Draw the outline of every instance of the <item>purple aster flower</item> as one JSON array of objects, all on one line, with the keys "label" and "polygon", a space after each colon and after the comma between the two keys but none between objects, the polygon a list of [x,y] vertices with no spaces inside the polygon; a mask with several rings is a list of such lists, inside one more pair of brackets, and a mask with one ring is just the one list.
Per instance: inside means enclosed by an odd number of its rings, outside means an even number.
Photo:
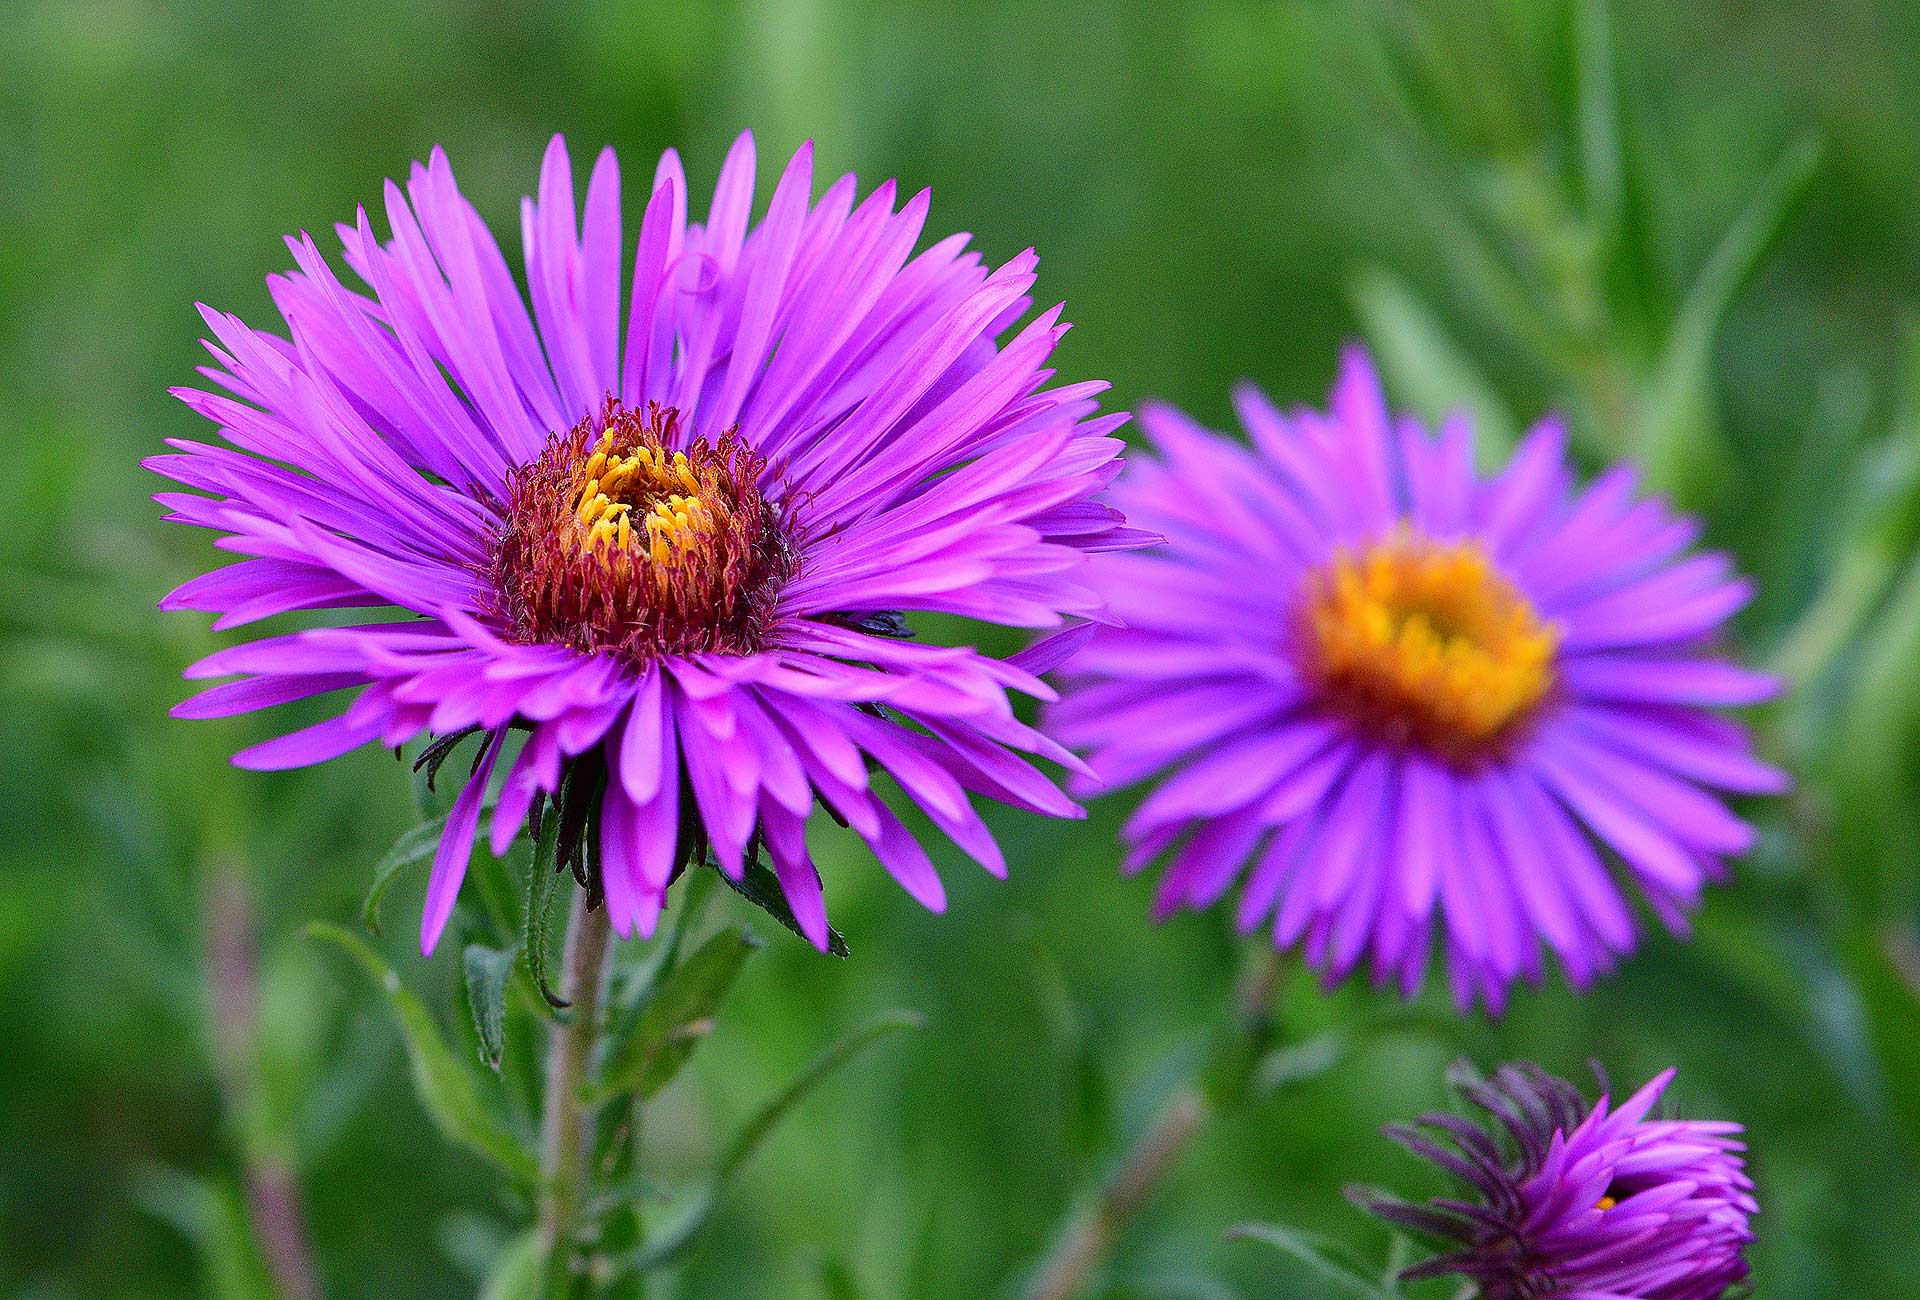
[{"label": "purple aster flower", "polygon": [[1463,1094],[1498,1123],[1484,1127],[1452,1113],[1424,1115],[1414,1127],[1391,1126],[1387,1136],[1446,1170],[1473,1198],[1414,1205],[1368,1189],[1348,1189],[1353,1201],[1393,1223],[1452,1244],[1448,1250],[1403,1272],[1406,1281],[1452,1274],[1470,1278],[1483,1300],[1717,1300],[1749,1274],[1742,1250],[1753,1238],[1748,1221],[1757,1210],[1736,1123],[1647,1119],[1675,1073],[1669,1069],[1613,1110],[1605,1096],[1589,1108],[1574,1087],[1530,1065],[1504,1067],[1489,1081],[1464,1071]]},{"label": "purple aster flower", "polygon": [[1636,931],[1618,876],[1624,875],[1672,930],[1753,834],[1713,792],[1779,792],[1786,778],[1753,758],[1745,734],[1710,708],[1757,702],[1775,693],[1774,679],[1716,659],[1710,643],[1751,592],[1723,554],[1689,554],[1698,524],[1634,493],[1632,468],[1621,466],[1576,489],[1558,422],[1540,423],[1499,473],[1476,472],[1469,424],[1454,418],[1435,435],[1387,410],[1371,365],[1357,349],[1347,355],[1328,410],[1282,413],[1251,388],[1236,394],[1251,449],[1161,406],[1142,414],[1161,459],[1135,463],[1114,491],[1133,523],[1166,535],[1165,549],[1097,559],[1091,576],[1122,626],[1100,628],[1073,662],[1080,687],[1051,712],[1054,735],[1087,753],[1101,781],[1119,787],[1168,772],[1126,825],[1129,870],[1166,857],[1156,911],[1211,905],[1244,875],[1238,918],[1243,930],[1269,924],[1276,945],[1299,945],[1331,983],[1368,960],[1375,981],[1418,990],[1437,930],[1457,1004],[1501,1009],[1516,977],[1540,978],[1542,938],[1581,987],[1634,945]]},{"label": "purple aster flower", "polygon": [[163,606],[219,612],[218,629],[301,609],[370,608],[371,621],[274,635],[222,650],[188,669],[189,678],[241,677],[185,701],[178,716],[213,718],[340,690],[354,693],[338,716],[240,752],[238,766],[270,770],[320,762],[363,744],[478,735],[478,757],[452,808],[428,886],[421,939],[429,951],[447,923],[497,771],[487,838],[496,855],[566,782],[561,830],[587,841],[615,930],[651,934],[671,879],[703,851],[736,879],[764,852],[802,932],[823,947],[830,931],[804,832],[816,800],[859,835],[911,896],[939,911],[944,891],[925,851],[883,799],[869,771],[884,769],[936,827],[996,875],[1005,865],[969,794],[1060,817],[1080,811],[1022,753],[1078,761],[1013,715],[1008,692],[1051,698],[1037,676],[1073,638],[1009,659],[912,640],[903,615],[920,610],[1037,629],[1099,614],[1100,599],[1081,582],[1088,553],[1136,539],[1095,496],[1118,469],[1117,415],[1095,415],[1098,382],[1047,388],[1049,352],[1066,329],[1057,306],[1022,326],[1037,259],[1030,250],[991,272],[958,234],[913,255],[929,205],[924,191],[900,206],[891,180],[858,203],[851,174],[812,199],[812,146],[795,154],[753,226],[754,147],[743,134],[726,157],[705,222],[692,221],[679,158],[660,160],[634,247],[622,244],[619,168],[603,151],[577,214],[568,152],[556,137],[522,216],[527,296],[440,151],[384,193],[391,238],[377,237],[365,210],[337,230],[361,289],[343,283],[308,235],[289,241],[297,270],[269,278],[284,334],[205,308],[217,392],[179,391],[227,445],[178,440],[149,467],[195,491],[159,495],[174,519],[223,533],[216,545],[248,558],[188,581]]}]

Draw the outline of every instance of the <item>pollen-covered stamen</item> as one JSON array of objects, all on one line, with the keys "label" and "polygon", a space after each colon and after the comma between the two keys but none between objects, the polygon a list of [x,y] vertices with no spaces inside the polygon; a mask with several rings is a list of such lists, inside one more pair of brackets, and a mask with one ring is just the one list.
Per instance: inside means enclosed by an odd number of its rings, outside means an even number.
[{"label": "pollen-covered stamen", "polygon": [[1328,704],[1371,729],[1454,759],[1470,759],[1489,753],[1525,722],[1553,686],[1558,636],[1475,544],[1439,544],[1403,530],[1358,553],[1342,552],[1307,581],[1302,609],[1306,665]]},{"label": "pollen-covered stamen", "polygon": [[651,404],[644,415],[611,401],[601,416],[552,437],[540,457],[510,474],[505,524],[493,552],[493,571],[501,618],[521,642],[569,645],[584,651],[613,650],[641,663],[663,654],[704,652],[748,653],[761,646],[778,586],[793,573],[794,559],[774,507],[762,496],[759,483],[765,462],[731,430],[716,443],[683,437],[677,412]]}]

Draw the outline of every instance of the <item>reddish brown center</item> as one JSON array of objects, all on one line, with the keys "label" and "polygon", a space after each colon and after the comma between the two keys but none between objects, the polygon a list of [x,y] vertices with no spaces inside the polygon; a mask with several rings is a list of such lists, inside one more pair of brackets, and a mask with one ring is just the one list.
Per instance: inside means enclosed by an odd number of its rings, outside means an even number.
[{"label": "reddish brown center", "polygon": [[708,652],[747,654],[763,645],[776,592],[796,567],[776,512],[757,486],[765,462],[730,429],[713,445],[704,438],[683,439],[677,412],[651,403],[644,415],[611,401],[601,417],[552,436],[540,457],[509,474],[506,518],[491,557],[499,615],[522,644],[565,644],[584,652],[611,650],[637,663],[664,655]]}]

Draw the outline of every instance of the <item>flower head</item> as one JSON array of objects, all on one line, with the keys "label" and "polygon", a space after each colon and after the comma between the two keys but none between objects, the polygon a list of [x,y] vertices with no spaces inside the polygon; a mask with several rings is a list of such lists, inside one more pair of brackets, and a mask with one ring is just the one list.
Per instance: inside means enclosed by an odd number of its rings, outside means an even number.
[{"label": "flower head", "polygon": [[284,334],[206,309],[215,392],[179,391],[227,445],[178,440],[149,467],[193,490],[160,494],[175,519],[212,529],[242,560],[186,582],[163,605],[219,612],[218,629],[304,609],[372,609],[370,621],[269,636],[220,651],[189,669],[190,678],[240,676],[182,703],[179,715],[214,718],[344,689],[355,693],[338,716],[237,754],[241,767],[281,768],[319,762],[366,743],[478,734],[479,756],[449,818],[428,889],[422,944],[430,949],[446,924],[493,784],[489,846],[502,854],[541,801],[575,789],[566,825],[597,827],[597,880],[618,932],[650,934],[671,880],[701,851],[735,877],[765,853],[801,929],[823,947],[830,932],[804,833],[816,801],[859,834],[908,892],[937,911],[945,894],[925,851],[882,798],[873,771],[886,771],[935,826],[994,873],[1005,865],[969,794],[1060,817],[1079,812],[1022,754],[1079,762],[1014,716],[1009,691],[1052,698],[1037,676],[1069,641],[1009,659],[912,640],[907,616],[920,610],[1038,629],[1100,612],[1079,574],[1089,553],[1139,540],[1095,496],[1118,468],[1117,416],[1095,414],[1095,382],[1048,388],[1047,357],[1064,330],[1057,307],[1015,329],[1031,305],[1032,251],[990,272],[957,235],[913,255],[928,208],[925,192],[898,207],[892,181],[859,202],[851,175],[814,200],[811,145],[794,155],[753,225],[754,144],[743,135],[726,158],[705,222],[689,221],[687,184],[671,151],[657,170],[634,246],[622,244],[618,165],[604,151],[577,213],[567,152],[556,138],[522,216],[527,296],[439,150],[384,194],[390,238],[377,237],[366,211],[338,231],[361,290],[344,284],[309,236],[289,240],[297,270],[269,278]]},{"label": "flower head", "polygon": [[1749,1273],[1742,1251],[1753,1238],[1748,1221],[1757,1210],[1736,1123],[1646,1118],[1674,1076],[1668,1069],[1615,1109],[1604,1096],[1590,1108],[1573,1086],[1529,1065],[1502,1067],[1490,1081],[1462,1072],[1462,1092],[1493,1121],[1483,1126],[1451,1113],[1425,1115],[1412,1127],[1390,1127],[1388,1136],[1447,1171],[1471,1197],[1415,1205],[1366,1189],[1349,1189],[1354,1202],[1396,1224],[1449,1243],[1450,1248],[1403,1273],[1406,1280],[1454,1274],[1470,1279],[1484,1300],[1536,1300],[1617,1297],[1638,1300],[1720,1300]]},{"label": "flower head", "polygon": [[1335,980],[1367,961],[1376,980],[1418,989],[1437,933],[1458,1004],[1501,1008],[1516,978],[1539,979],[1543,939],[1582,986],[1635,944],[1622,875],[1674,929],[1753,834],[1712,792],[1779,792],[1785,778],[1753,758],[1743,732],[1710,710],[1768,698],[1774,681],[1716,658],[1712,639],[1750,592],[1723,555],[1689,553],[1698,525],[1635,493],[1631,468],[1613,468],[1583,490],[1574,485],[1559,424],[1544,421],[1497,474],[1475,472],[1470,426],[1456,418],[1435,435],[1388,411],[1367,358],[1349,352],[1327,411],[1279,412],[1251,389],[1237,395],[1253,448],[1203,429],[1167,407],[1145,411],[1142,422],[1162,458],[1135,461],[1114,494],[1133,522],[1166,535],[1164,549],[1099,558],[1091,573],[1122,626],[1100,628],[1072,663],[1078,689],[1051,711],[1051,728],[1113,786],[1162,777],[1127,825],[1130,869],[1166,857],[1156,910],[1210,905],[1244,876],[1238,921],[1304,953]]}]

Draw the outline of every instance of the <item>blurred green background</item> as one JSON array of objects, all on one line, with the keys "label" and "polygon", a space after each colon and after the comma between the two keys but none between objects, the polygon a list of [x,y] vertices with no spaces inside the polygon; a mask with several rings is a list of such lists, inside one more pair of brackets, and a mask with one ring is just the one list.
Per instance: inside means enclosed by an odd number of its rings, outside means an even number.
[{"label": "blurred green background", "polygon": [[[108,0],[12,0],[0,22],[0,578],[0,788],[0,1294],[38,1299],[259,1295],[233,1205],[242,1154],[297,1170],[328,1295],[399,1300],[473,1293],[473,1265],[512,1219],[481,1163],[440,1143],[413,1097],[399,1040],[369,984],[299,932],[314,917],[352,924],[374,862],[415,816],[404,769],[375,750],[302,773],[239,774],[223,758],[280,720],[171,723],[180,667],[214,644],[199,615],[158,615],[152,602],[213,556],[202,536],[161,525],[138,459],[200,425],[163,390],[194,378],[199,299],[269,324],[263,274],[290,264],[280,236],[342,219],[438,142],[509,248],[547,136],[564,130],[579,158],[612,142],[635,178],[674,143],[701,187],[742,125],[759,132],[763,163],[813,136],[825,170],[934,188],[933,232],[967,228],[994,260],[1037,245],[1043,296],[1070,304],[1063,376],[1111,378],[1117,406],[1160,395],[1223,424],[1231,382],[1251,376],[1285,400],[1318,400],[1343,338],[1374,342],[1398,399],[1430,412],[1471,402],[1493,440],[1549,407],[1572,414],[1589,460],[1636,455],[1763,584],[1739,631],[1745,652],[1791,673],[1795,693],[1760,719],[1765,749],[1801,776],[1792,799],[1757,809],[1763,846],[1709,902],[1692,942],[1655,935],[1617,977],[1579,998],[1555,978],[1497,1024],[1455,1019],[1432,993],[1407,1016],[1365,990],[1287,989],[1285,1033],[1340,1048],[1336,1065],[1216,1124],[1115,1256],[1106,1295],[1214,1300],[1323,1294],[1290,1261],[1221,1234],[1245,1218],[1331,1231],[1379,1259],[1387,1239],[1338,1198],[1348,1180],[1432,1187],[1375,1129],[1440,1101],[1446,1061],[1530,1056],[1565,1074],[1595,1058],[1626,1083],[1677,1063],[1680,1106],[1749,1125],[1765,1211],[1753,1256],[1759,1294],[1801,1300],[1920,1295],[1920,948],[1914,736],[1920,687],[1920,365],[1911,342],[1920,266],[1920,8],[1890,0],[1350,3],[961,1],[921,11],[879,1],[243,6]],[[937,848],[954,900],[948,917],[925,916],[869,863],[822,839],[830,903],[855,956],[832,962],[773,928],[694,1065],[653,1110],[649,1166],[668,1185],[695,1177],[733,1124],[831,1038],[882,1006],[920,1008],[930,1028],[886,1042],[808,1101],[750,1169],[664,1296],[980,1298],[1004,1289],[1194,1057],[1241,959],[1223,916],[1146,922],[1149,884],[1117,877],[1114,803],[1080,827],[990,813],[1014,866],[1006,885]],[[251,900],[260,927],[258,1039],[221,1046],[209,997],[210,938]],[[383,950],[451,1027],[465,1026],[453,944],[425,963],[413,948],[419,878],[394,889]],[[534,1043],[510,1037],[507,1069],[531,1069]]]}]

